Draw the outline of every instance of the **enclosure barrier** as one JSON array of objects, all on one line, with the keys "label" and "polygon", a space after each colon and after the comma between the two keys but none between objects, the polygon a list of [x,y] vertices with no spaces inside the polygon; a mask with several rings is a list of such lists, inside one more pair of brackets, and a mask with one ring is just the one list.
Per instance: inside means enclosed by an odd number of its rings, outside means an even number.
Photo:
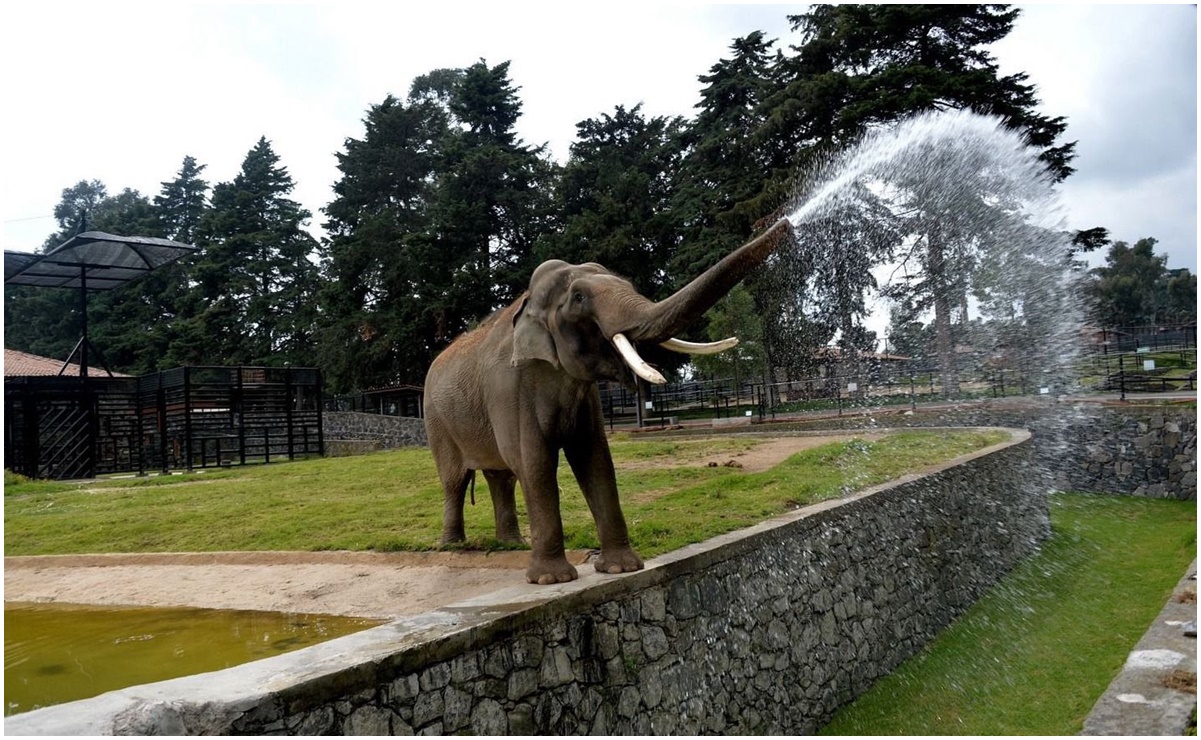
[{"label": "enclosure barrier", "polygon": [[545,587],[521,585],[305,649],[227,670],[116,691],[103,696],[6,718],[5,731],[11,734],[670,734],[810,734],[827,722],[833,713],[914,654],[1050,534],[1044,483],[1032,472],[1030,435],[1012,430],[1010,440],[919,474],[821,504],[651,560],[644,571],[620,576],[599,575],[584,567],[579,582]]},{"label": "enclosure barrier", "polygon": [[320,371],[314,368],[187,366],[136,377],[10,377],[5,379],[5,466],[31,478],[71,479],[118,473],[166,472],[322,455],[323,449]]}]

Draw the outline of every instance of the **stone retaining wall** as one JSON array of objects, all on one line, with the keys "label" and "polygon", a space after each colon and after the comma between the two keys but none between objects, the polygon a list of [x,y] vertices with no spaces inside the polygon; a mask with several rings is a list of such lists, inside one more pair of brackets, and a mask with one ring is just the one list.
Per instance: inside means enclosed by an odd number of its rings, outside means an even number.
[{"label": "stone retaining wall", "polygon": [[1156,498],[1197,500],[1196,445],[1197,418],[1195,408],[1126,406],[1120,407],[1090,405],[1066,408],[1066,415],[1053,408],[1031,419],[1028,427],[1034,432],[1039,460],[1053,477],[1053,484],[1057,489],[1115,493]]},{"label": "stone retaining wall", "polygon": [[1196,433],[1198,420],[1194,406],[1070,403],[1047,402],[1016,401],[971,402],[929,410],[875,410],[801,422],[782,422],[757,425],[757,431],[784,429],[860,429],[877,425],[895,427],[990,426],[1026,428],[1033,432],[1037,460],[1050,485],[1059,490],[1073,490],[1186,500],[1197,499]]},{"label": "stone retaining wall", "polygon": [[[328,456],[355,454],[367,445],[363,445],[364,440],[374,441],[373,449],[391,449],[410,446],[424,446],[428,444],[423,419],[357,412],[327,412],[323,414],[324,436]],[[345,441],[357,442],[358,446],[339,445]]]},{"label": "stone retaining wall", "polygon": [[17,734],[274,734],[697,734],[810,734],[822,726],[841,707],[916,652],[1050,534],[1045,491],[1034,482],[1031,435],[1017,430],[1010,441],[894,483],[798,512],[648,561],[646,571],[609,577],[584,568],[577,582],[547,587],[522,585],[248,666],[114,692],[105,696],[7,718],[4,730]]}]

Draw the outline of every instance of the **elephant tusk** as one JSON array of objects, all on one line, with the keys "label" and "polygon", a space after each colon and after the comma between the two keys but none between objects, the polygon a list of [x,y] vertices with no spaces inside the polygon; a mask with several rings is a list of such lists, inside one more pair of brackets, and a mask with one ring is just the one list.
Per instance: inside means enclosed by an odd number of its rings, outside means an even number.
[{"label": "elephant tusk", "polygon": [[613,336],[612,340],[623,359],[638,376],[652,383],[661,385],[667,382],[663,376],[641,358],[632,344],[623,334],[618,333]]},{"label": "elephant tusk", "polygon": [[739,342],[738,338],[732,337],[720,341],[707,343],[694,343],[672,338],[662,342],[661,346],[669,350],[691,355],[707,355],[719,353],[735,347]]}]

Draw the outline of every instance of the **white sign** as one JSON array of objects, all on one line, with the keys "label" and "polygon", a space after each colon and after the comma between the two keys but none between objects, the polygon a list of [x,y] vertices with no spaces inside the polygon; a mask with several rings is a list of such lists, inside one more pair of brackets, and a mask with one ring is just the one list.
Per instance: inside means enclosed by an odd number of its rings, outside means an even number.
[{"label": "white sign", "polygon": [[747,417],[751,417],[752,416],[752,412],[751,410],[747,410],[745,413],[746,418]]},{"label": "white sign", "polygon": [[1148,347],[1140,347],[1136,349],[1136,353],[1148,353],[1150,352],[1150,348]]},{"label": "white sign", "polygon": [[649,401],[645,402],[645,409],[649,411],[654,409],[653,408],[653,402]]},{"label": "white sign", "polygon": [[856,392],[858,387],[857,388],[857,383],[851,382],[847,385],[848,392]]},{"label": "white sign", "polygon": [[1039,392],[1043,395],[1047,395],[1051,392],[1050,391],[1048,387],[1041,387]]},{"label": "white sign", "polygon": [[1143,369],[1146,371],[1151,371],[1155,369],[1155,362],[1152,358],[1151,360],[1143,360]]}]

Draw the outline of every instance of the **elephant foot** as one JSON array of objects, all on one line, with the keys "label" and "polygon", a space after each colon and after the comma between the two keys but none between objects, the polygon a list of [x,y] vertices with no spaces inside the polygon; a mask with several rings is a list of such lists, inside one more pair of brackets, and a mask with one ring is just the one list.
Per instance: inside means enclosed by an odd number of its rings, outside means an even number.
[{"label": "elephant foot", "polygon": [[625,572],[631,572],[643,569],[644,565],[642,559],[631,549],[627,547],[616,549],[602,550],[595,563],[596,572],[611,574],[619,574]]},{"label": "elephant foot", "polygon": [[506,545],[521,546],[527,544],[519,532],[497,532],[496,537],[497,541]]},{"label": "elephant foot", "polygon": [[450,545],[462,544],[466,542],[466,537],[464,532],[452,532],[444,531],[441,536],[439,541],[439,545],[444,547]]},{"label": "elephant foot", "polygon": [[527,581],[532,584],[545,585],[570,582],[578,578],[577,570],[563,556],[556,558],[544,558],[532,557],[526,575]]}]

